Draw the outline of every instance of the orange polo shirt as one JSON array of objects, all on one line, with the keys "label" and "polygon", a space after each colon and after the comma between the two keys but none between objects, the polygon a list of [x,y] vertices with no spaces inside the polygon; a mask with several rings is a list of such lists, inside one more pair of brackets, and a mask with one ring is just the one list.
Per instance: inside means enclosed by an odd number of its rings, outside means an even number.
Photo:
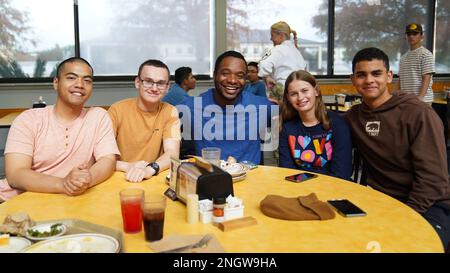
[{"label": "orange polo shirt", "polygon": [[108,110],[112,121],[115,133],[117,144],[121,153],[120,161],[132,162],[142,160],[149,162],[154,162],[159,156],[163,154],[163,140],[172,138],[177,140],[181,140],[180,126],[180,122],[177,109],[173,106],[167,103],[161,102],[156,112],[145,112],[139,109],[137,105],[137,98],[128,98],[115,103]]}]

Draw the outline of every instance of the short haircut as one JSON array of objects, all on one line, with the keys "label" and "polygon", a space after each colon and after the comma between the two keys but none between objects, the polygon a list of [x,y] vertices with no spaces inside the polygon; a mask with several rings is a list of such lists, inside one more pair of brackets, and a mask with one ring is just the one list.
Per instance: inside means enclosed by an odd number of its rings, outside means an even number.
[{"label": "short haircut", "polygon": [[192,72],[192,69],[189,67],[180,67],[176,69],[174,79],[176,84],[177,83],[179,85],[186,79],[187,79]]},{"label": "short haircut", "polygon": [[352,73],[356,72],[355,71],[355,67],[358,62],[364,61],[379,60],[383,61],[385,67],[388,72],[390,68],[389,63],[389,59],[387,55],[381,50],[377,48],[373,47],[368,47],[370,48],[365,48],[357,52],[352,61]]},{"label": "short haircut", "polygon": [[80,57],[73,57],[66,59],[61,62],[57,67],[57,70],[56,77],[59,78],[62,70],[65,65],[65,64],[69,63],[80,62],[84,63],[87,65],[88,65],[92,72],[92,76],[94,75],[94,71],[92,67],[88,61]]},{"label": "short haircut", "polygon": [[163,68],[167,70],[169,78],[170,78],[170,71],[167,65],[161,61],[159,60],[154,59],[150,59],[148,60],[147,60],[140,65],[139,68],[137,76],[140,77],[141,72],[144,66],[151,66],[161,68]]},{"label": "short haircut", "polygon": [[216,59],[214,71],[214,75],[216,74],[219,67],[222,61],[227,57],[233,57],[238,58],[243,60],[245,64],[245,70],[247,70],[247,63],[243,55],[240,53],[236,51],[231,50],[223,53]]},{"label": "short haircut", "polygon": [[257,68],[258,70],[258,63],[253,61],[251,62],[249,62],[247,66],[252,66]]}]

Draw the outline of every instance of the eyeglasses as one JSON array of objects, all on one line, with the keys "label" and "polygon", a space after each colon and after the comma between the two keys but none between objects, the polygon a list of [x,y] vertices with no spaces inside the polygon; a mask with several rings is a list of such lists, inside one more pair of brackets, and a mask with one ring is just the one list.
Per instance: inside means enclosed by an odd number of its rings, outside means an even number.
[{"label": "eyeglasses", "polygon": [[158,90],[164,90],[168,84],[168,82],[162,81],[155,82],[151,80],[146,80],[140,79],[140,80],[142,84],[145,88],[151,88],[155,85]]},{"label": "eyeglasses", "polygon": [[410,35],[415,36],[419,34],[419,32],[418,32],[409,32],[405,34],[408,36],[412,36]]}]

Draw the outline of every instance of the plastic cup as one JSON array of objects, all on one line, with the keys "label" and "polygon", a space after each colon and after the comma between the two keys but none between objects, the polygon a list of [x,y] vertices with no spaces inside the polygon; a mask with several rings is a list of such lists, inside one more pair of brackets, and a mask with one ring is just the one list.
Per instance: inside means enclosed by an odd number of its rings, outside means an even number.
[{"label": "plastic cup", "polygon": [[164,223],[166,203],[166,197],[162,195],[153,195],[146,197],[143,207],[143,211],[142,215],[144,224],[145,237],[146,241],[152,242],[153,241],[161,240],[163,236]]},{"label": "plastic cup", "polygon": [[206,147],[201,150],[202,154],[202,158],[211,163],[219,167],[220,167],[220,161],[221,153],[221,149],[216,147]]},{"label": "plastic cup", "polygon": [[119,196],[120,194],[121,209],[123,222],[123,226],[124,232],[129,233],[136,233],[142,231],[142,207],[144,199],[144,190],[140,189],[133,188],[129,188],[120,191]]}]

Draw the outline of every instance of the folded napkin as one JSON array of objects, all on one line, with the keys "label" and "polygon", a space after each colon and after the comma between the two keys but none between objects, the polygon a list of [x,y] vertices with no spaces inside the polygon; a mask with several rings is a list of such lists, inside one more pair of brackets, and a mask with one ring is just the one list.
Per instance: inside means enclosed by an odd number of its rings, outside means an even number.
[{"label": "folded napkin", "polygon": [[267,195],[260,203],[260,210],[266,215],[270,217],[287,220],[326,220],[335,218],[335,213],[328,203],[318,200],[317,196],[313,193],[306,196],[301,196],[294,198],[290,198],[274,195]]},{"label": "folded napkin", "polygon": [[211,238],[204,247],[200,247],[194,248],[190,248],[179,251],[176,249],[200,242],[199,241],[206,236],[205,234],[201,235],[169,235],[158,241],[152,242],[147,245],[156,252],[169,252],[173,250],[178,253],[224,253],[225,251],[221,244],[214,235],[210,234]]}]

